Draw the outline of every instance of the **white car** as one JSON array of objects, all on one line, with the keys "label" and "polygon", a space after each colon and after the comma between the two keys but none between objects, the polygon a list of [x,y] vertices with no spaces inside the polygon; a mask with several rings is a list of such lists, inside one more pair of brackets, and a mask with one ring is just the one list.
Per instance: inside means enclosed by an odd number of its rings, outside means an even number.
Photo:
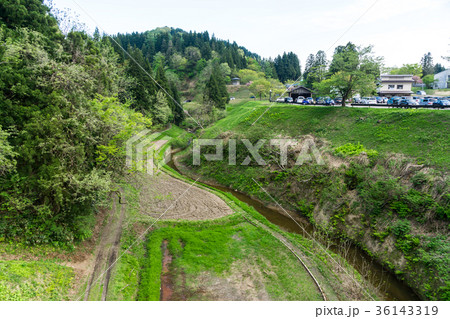
[{"label": "white car", "polygon": [[296,102],[296,103],[301,104],[305,98],[306,97],[301,96],[297,97]]},{"label": "white car", "polygon": [[285,102],[285,98],[281,97],[279,98],[278,99],[277,97],[276,102],[283,102],[284,103]]},{"label": "white car", "polygon": [[416,94],[419,95],[426,95],[426,92],[424,91],[417,91]]},{"label": "white car", "polygon": [[377,104],[377,101],[375,97],[363,97],[361,103],[364,104]]},{"label": "white car", "polygon": [[420,97],[414,97],[413,96],[412,101],[414,104],[415,105],[420,105],[421,99]]}]

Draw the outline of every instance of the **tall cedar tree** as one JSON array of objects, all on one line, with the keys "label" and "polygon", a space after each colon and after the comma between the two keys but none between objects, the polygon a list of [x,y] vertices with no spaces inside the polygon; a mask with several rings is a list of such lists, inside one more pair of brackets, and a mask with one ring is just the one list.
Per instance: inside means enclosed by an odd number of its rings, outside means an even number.
[{"label": "tall cedar tree", "polygon": [[301,75],[300,64],[298,57],[294,52],[290,52],[288,53],[284,53],[283,56],[278,55],[274,62],[276,72],[280,81],[284,83],[289,80],[295,80],[299,79]]},{"label": "tall cedar tree", "polygon": [[160,91],[162,91],[166,96],[168,103],[173,115],[173,122],[177,125],[181,124],[184,119],[184,111],[181,105],[180,100],[179,94],[175,84],[169,82],[166,77],[165,72],[162,66],[159,66],[156,73],[156,80],[161,87],[162,88],[158,87]]},{"label": "tall cedar tree", "polygon": [[229,97],[224,79],[222,75],[218,64],[214,64],[212,72],[209,80],[206,84],[205,90],[204,97],[205,102],[210,102],[216,107],[224,109],[226,105],[229,101]]},{"label": "tall cedar tree", "polygon": [[129,47],[128,52],[133,59],[129,59],[127,62],[127,72],[134,80],[130,90],[134,100],[131,106],[136,110],[145,114],[149,114],[151,111],[152,101],[151,97],[155,95],[157,91],[157,87],[148,74],[152,72],[150,64],[144,57],[141,50],[133,47]]}]

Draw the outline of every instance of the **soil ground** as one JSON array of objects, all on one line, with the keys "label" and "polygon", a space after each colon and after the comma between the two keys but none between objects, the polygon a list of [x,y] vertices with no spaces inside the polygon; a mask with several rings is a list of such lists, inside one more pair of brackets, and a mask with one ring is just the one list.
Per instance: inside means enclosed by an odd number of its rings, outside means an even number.
[{"label": "soil ground", "polygon": [[215,219],[229,215],[233,213],[230,207],[221,199],[215,195],[207,191],[174,178],[164,173],[160,172],[154,176],[148,175],[144,181],[140,196],[140,209],[141,213],[157,218],[161,216],[161,219],[206,220]]}]

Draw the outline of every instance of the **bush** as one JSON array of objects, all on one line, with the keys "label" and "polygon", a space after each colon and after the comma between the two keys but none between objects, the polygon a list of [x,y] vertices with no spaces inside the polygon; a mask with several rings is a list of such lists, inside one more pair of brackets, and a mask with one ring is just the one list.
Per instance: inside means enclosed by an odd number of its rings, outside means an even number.
[{"label": "bush", "polygon": [[369,158],[372,158],[378,156],[378,152],[375,150],[370,149],[366,149],[363,145],[359,143],[357,144],[347,143],[347,144],[340,146],[335,149],[335,154],[341,155],[344,156],[356,156],[362,153],[363,152],[365,152]]},{"label": "bush", "polygon": [[401,238],[403,237],[410,232],[411,228],[411,225],[409,221],[407,220],[399,220],[392,228],[392,230],[394,234],[397,238]]},{"label": "bush", "polygon": [[428,182],[428,178],[426,174],[422,172],[418,172],[417,174],[412,177],[411,181],[414,186],[417,187],[421,186],[427,183]]}]

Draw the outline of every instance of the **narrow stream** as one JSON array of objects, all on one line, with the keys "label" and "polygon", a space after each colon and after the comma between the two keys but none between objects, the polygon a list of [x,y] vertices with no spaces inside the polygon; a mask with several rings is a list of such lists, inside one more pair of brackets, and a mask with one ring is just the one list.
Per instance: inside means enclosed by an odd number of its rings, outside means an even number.
[{"label": "narrow stream", "polygon": [[[342,253],[341,244],[339,239],[332,239],[332,245],[328,248],[346,258],[347,262],[366,278],[369,282],[380,290],[384,296],[384,300],[389,301],[404,301],[421,300],[409,286],[399,279],[359,247],[353,244],[347,244],[345,257]],[[253,199],[245,194],[223,186],[213,185],[203,182],[202,183],[222,191],[230,193],[241,201],[251,206],[272,223],[278,226],[285,231],[300,234],[309,240],[309,236],[290,218],[282,214],[276,210],[268,207],[261,202]],[[303,218],[297,220],[309,234],[313,234],[314,228],[310,222]],[[184,175],[176,166],[174,162],[170,161],[167,165],[175,170],[180,174]]]}]

